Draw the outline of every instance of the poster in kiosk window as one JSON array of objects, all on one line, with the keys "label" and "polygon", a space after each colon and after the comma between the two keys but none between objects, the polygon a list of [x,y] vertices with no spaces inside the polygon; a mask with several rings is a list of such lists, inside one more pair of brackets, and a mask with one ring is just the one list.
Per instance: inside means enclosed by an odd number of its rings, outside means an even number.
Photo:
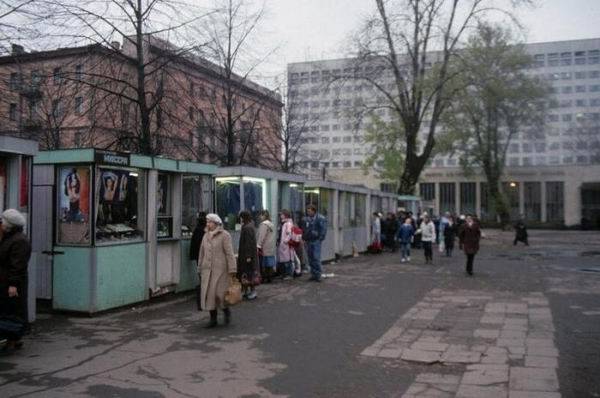
[{"label": "poster in kiosk window", "polygon": [[89,216],[90,206],[90,168],[86,166],[84,167],[61,167],[59,174],[58,192],[59,196],[58,231],[58,242],[64,244],[86,245],[90,243],[90,220]]},{"label": "poster in kiosk window", "polygon": [[134,239],[141,236],[137,228],[137,183],[136,174],[126,170],[101,168],[97,176],[97,193],[98,197],[96,211],[96,239],[100,242],[110,240],[119,240]]}]

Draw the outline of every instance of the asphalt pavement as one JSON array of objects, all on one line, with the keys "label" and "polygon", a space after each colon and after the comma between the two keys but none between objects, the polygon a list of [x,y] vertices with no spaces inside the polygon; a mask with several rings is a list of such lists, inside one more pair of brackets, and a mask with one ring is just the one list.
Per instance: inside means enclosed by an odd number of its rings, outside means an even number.
[{"label": "asphalt pavement", "polygon": [[208,314],[195,311],[192,295],[177,296],[159,304],[137,306],[91,318],[42,313],[20,352],[0,355],[0,397],[443,397],[600,397],[600,232],[557,231],[530,231],[530,246],[513,246],[511,233],[488,231],[475,261],[475,276],[466,276],[464,269],[465,257],[457,249],[450,259],[435,251],[433,265],[425,265],[422,251],[413,250],[411,263],[401,263],[399,253],[360,256],[325,265],[325,272],[335,274],[321,283],[309,282],[307,276],[291,281],[279,281],[258,287],[259,299],[234,307],[232,326],[204,329]]}]

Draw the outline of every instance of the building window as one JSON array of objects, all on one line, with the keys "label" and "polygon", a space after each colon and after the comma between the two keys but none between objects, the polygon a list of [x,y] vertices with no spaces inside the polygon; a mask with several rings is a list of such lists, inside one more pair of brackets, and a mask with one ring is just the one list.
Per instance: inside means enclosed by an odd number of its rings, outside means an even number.
[{"label": "building window", "polygon": [[440,212],[444,212],[448,211],[454,214],[456,207],[456,183],[439,183],[440,191]]},{"label": "building window", "polygon": [[362,162],[360,161],[354,161],[354,167],[362,167]]},{"label": "building window", "polygon": [[321,143],[324,144],[329,144],[330,140],[329,137],[322,137],[321,139]]},{"label": "building window", "polygon": [[599,92],[600,90],[600,85],[592,85],[589,87],[589,91],[592,92]]},{"label": "building window", "polygon": [[344,161],[343,166],[345,168],[351,168],[352,166],[352,162],[350,161]]},{"label": "building window", "polygon": [[548,55],[547,53],[548,62],[548,66],[558,66],[559,64],[559,57],[558,59],[559,54],[557,53],[549,53]]},{"label": "building window", "polygon": [[17,104],[15,103],[11,103],[9,106],[9,120],[14,121],[18,120],[17,119]]},{"label": "building window", "polygon": [[562,121],[564,122],[568,122],[572,121],[572,115],[570,114],[563,114],[562,117]]},{"label": "building window", "polygon": [[531,158],[527,157],[523,157],[522,160],[523,166],[531,166],[532,164]]},{"label": "building window", "polygon": [[519,158],[517,157],[510,157],[508,160],[509,167],[510,166],[519,166]]},{"label": "building window", "polygon": [[584,99],[580,99],[576,100],[576,106],[579,107],[585,107],[587,103],[588,102]]},{"label": "building window", "polygon": [[570,72],[562,72],[560,75],[562,80],[571,80],[572,78],[572,73]]},{"label": "building window", "polygon": [[588,52],[588,63],[591,64],[596,64],[600,63],[600,50],[591,50],[589,51]]},{"label": "building window", "polygon": [[546,217],[548,222],[564,222],[564,182],[546,182]]},{"label": "building window", "polygon": [[343,138],[343,142],[346,143],[350,143],[352,141],[352,137],[350,136],[344,136]]},{"label": "building window", "polygon": [[572,86],[565,86],[561,88],[561,93],[565,94],[569,94],[573,92]]},{"label": "building window", "polygon": [[53,100],[52,103],[52,115],[54,118],[58,118],[62,117],[63,111],[62,102],[59,100]]},{"label": "building window", "polygon": [[83,112],[83,97],[79,96],[75,98],[75,114],[77,115],[81,115]]},{"label": "building window", "polygon": [[75,78],[78,82],[79,81],[83,80],[83,66],[82,64],[78,64],[75,68]]},{"label": "building window", "polygon": [[435,199],[435,183],[421,183],[419,186],[420,195],[422,200],[430,201]]},{"label": "building window", "polygon": [[53,73],[53,82],[56,86],[57,85],[61,84],[62,80],[62,75],[61,68],[57,67],[58,68],[54,68]]},{"label": "building window", "polygon": [[334,138],[333,136],[332,142],[335,143],[340,143],[341,141],[341,137],[339,136],[335,136]]},{"label": "building window", "polygon": [[586,86],[584,85],[579,85],[575,87],[575,91],[578,93],[582,93],[586,92]]},{"label": "building window", "polygon": [[21,77],[20,73],[14,72],[10,74],[10,83],[9,81],[10,90],[14,91],[20,89],[21,83]]},{"label": "building window", "polygon": [[524,201],[525,219],[529,221],[541,221],[541,182],[524,182]]},{"label": "building window", "polygon": [[586,77],[586,72],[582,71],[578,71],[580,72],[575,72],[575,79],[585,79]]},{"label": "building window", "polygon": [[460,183],[460,214],[476,214],[476,182],[467,182],[465,183]]},{"label": "building window", "polygon": [[39,87],[40,84],[42,79],[40,74],[39,70],[34,70],[32,71],[31,72],[31,85],[36,88]]}]

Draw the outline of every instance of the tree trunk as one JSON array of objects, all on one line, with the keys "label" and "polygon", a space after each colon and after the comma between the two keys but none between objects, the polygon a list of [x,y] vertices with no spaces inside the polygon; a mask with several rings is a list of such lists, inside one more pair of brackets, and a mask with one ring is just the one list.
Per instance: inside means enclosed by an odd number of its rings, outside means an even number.
[{"label": "tree trunk", "polygon": [[510,224],[510,216],[506,199],[504,192],[500,188],[500,184],[499,179],[492,176],[487,176],[488,186],[488,196],[493,206],[498,217],[499,217],[502,228],[504,228]]}]

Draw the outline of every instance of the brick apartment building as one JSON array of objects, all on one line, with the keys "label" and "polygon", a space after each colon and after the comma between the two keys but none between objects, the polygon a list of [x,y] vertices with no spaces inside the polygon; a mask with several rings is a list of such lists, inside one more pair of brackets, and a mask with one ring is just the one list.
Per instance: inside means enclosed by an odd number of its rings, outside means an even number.
[{"label": "brick apartment building", "polygon": [[[140,129],[140,110],[136,87],[138,76],[135,63],[135,45],[125,38],[122,48],[117,42],[110,47],[97,44],[72,48],[62,48],[40,52],[25,52],[22,47],[14,45],[11,55],[0,57],[0,133],[39,140],[41,149],[84,147],[136,151],[134,143]],[[146,37],[144,41],[144,58],[146,62],[145,92],[150,111],[151,136],[157,154],[174,158],[223,164],[228,142],[233,142],[238,164],[273,166],[281,156],[279,136],[282,103],[279,95],[259,85],[235,75],[227,81],[220,67],[202,58],[181,51],[169,43],[152,37]],[[233,91],[232,113],[235,121],[234,127],[225,130],[225,116],[227,103],[223,94],[228,88]],[[227,131],[233,132],[234,139],[226,140]]]}]

